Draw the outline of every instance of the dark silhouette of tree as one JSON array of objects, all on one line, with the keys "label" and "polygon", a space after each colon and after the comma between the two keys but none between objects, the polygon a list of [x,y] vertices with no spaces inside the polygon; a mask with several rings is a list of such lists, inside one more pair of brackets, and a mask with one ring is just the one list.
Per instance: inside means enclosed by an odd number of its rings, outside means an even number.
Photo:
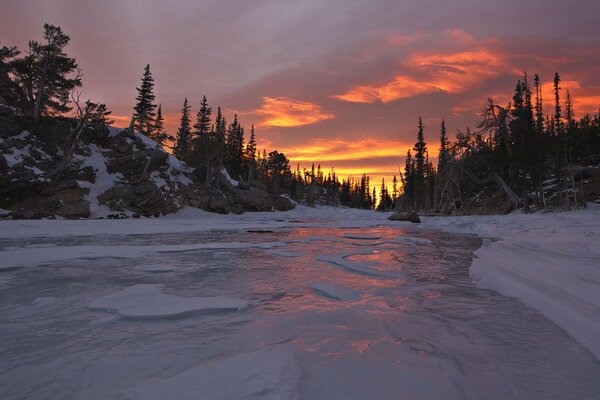
[{"label": "dark silhouette of tree", "polygon": [[151,73],[149,65],[146,65],[140,87],[136,89],[138,93],[136,99],[136,104],[134,107],[135,128],[141,133],[147,136],[151,136],[154,123],[156,105],[154,103],[155,98],[154,91],[154,80]]},{"label": "dark silhouette of tree", "polygon": [[27,53],[24,57],[15,59],[12,63],[12,72],[14,80],[20,89],[21,109],[33,117],[36,124],[43,115],[51,116],[66,113],[72,109],[68,106],[73,89],[81,86],[81,74],[75,59],[67,56],[64,51],[70,40],[69,36],[63,33],[60,27],[44,23],[44,42],[30,41]]},{"label": "dark silhouette of tree", "polygon": [[175,156],[181,160],[187,163],[190,159],[191,145],[191,125],[190,114],[191,110],[186,97],[181,110],[180,126],[177,132],[175,148],[173,150]]}]

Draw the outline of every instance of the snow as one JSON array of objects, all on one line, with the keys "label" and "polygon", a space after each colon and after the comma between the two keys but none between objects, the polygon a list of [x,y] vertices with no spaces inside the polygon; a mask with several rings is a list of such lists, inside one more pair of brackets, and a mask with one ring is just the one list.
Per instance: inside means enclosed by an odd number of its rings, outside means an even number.
[{"label": "snow", "polygon": [[360,292],[346,287],[326,282],[315,282],[310,286],[319,293],[336,300],[345,301],[355,301],[360,299]]},{"label": "snow", "polygon": [[220,173],[221,171],[222,176],[226,177],[225,178],[232,186],[237,187],[239,182],[230,177],[229,173],[228,172],[225,167],[222,167]]},{"label": "snow", "polygon": [[95,183],[84,181],[77,181],[80,187],[89,189],[89,193],[85,195],[84,199],[90,203],[90,218],[104,217],[113,213],[106,205],[100,205],[97,198],[100,195],[120,181],[124,179],[120,173],[111,174],[107,172],[106,159],[101,149],[94,144],[90,144],[91,155],[83,158],[83,167],[93,167],[96,175]]},{"label": "snow", "polygon": [[151,284],[139,284],[94,300],[87,305],[89,309],[113,312],[126,319],[148,319],[183,318],[205,313],[229,311],[240,311],[246,309],[250,303],[243,300],[221,296],[217,297],[181,297],[162,293],[163,285]]},{"label": "snow", "polygon": [[286,344],[279,344],[263,349],[208,361],[186,370],[176,375],[165,378],[153,378],[135,388],[136,398],[147,400],[162,400],[166,399],[175,400],[200,399],[222,400],[237,399],[294,400],[299,398],[297,388],[300,373],[297,362],[291,349]]},{"label": "snow", "polygon": [[600,360],[600,271],[600,206],[590,203],[587,210],[553,213],[524,214],[517,212],[503,216],[467,216],[444,218],[440,217],[424,218],[424,227],[440,229],[450,232],[472,233],[484,238],[483,246],[475,252],[475,258],[471,267],[471,276],[479,286],[495,290],[503,295],[517,298],[529,307],[541,312],[586,347]]}]

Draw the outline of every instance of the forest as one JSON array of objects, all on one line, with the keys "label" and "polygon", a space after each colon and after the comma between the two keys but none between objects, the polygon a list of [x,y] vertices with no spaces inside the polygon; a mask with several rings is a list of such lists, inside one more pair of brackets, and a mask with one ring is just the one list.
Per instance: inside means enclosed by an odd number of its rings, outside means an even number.
[{"label": "forest", "polygon": [[[425,128],[420,118],[416,128],[416,141],[413,149],[398,155],[398,160],[404,159],[404,167],[393,180],[391,192],[384,181],[375,183],[367,176],[340,178],[333,169],[324,172],[319,165],[309,168],[292,167],[286,156],[278,151],[258,150],[254,125],[247,131],[235,114],[229,121],[220,107],[213,109],[204,95],[195,114],[187,98],[183,99],[179,127],[175,134],[166,132],[162,108],[154,93],[155,84],[150,65],[146,65],[137,92],[129,129],[142,133],[192,168],[199,181],[211,187],[225,169],[230,177],[240,182],[260,181],[272,194],[288,194],[293,200],[306,205],[326,205],[383,210],[397,209],[440,214],[495,211],[507,212],[514,209],[569,208],[586,206],[587,197],[597,195],[594,190],[584,187],[592,176],[584,166],[598,164],[600,160],[600,114],[577,116],[570,92],[562,93],[560,73],[554,74],[553,110],[543,110],[542,83],[538,75],[534,75],[532,84],[527,73],[517,80],[512,99],[508,104],[498,104],[491,97],[482,107],[479,119],[472,128],[457,131],[454,137],[449,136],[443,119],[439,128],[439,143],[428,145],[423,137]],[[0,46],[0,107],[12,110],[32,122],[34,129],[46,119],[70,118],[73,127],[66,143],[61,170],[67,169],[83,128],[91,123],[112,125],[111,112],[105,104],[88,100],[81,102],[78,90],[82,85],[82,72],[75,59],[64,53],[70,39],[58,26],[45,24],[43,42],[30,41],[25,53],[13,46]]]}]

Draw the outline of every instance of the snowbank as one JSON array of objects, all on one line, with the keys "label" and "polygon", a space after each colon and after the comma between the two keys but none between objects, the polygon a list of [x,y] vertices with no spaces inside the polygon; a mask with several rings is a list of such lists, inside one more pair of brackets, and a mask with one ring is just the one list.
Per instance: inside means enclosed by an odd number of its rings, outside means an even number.
[{"label": "snowbank", "polygon": [[600,359],[600,280],[600,206],[591,204],[587,210],[573,212],[528,214],[515,213],[504,216],[424,217],[423,227],[441,229],[451,232],[475,233],[484,239],[483,246],[477,251],[470,272],[471,276],[480,286],[494,290],[506,296],[515,297],[529,307],[537,310],[558,325]]}]

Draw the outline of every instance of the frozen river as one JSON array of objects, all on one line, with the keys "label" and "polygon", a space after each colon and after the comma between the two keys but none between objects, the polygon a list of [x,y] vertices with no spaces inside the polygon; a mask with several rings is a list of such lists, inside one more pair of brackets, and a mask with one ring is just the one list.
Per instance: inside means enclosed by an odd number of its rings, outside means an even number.
[{"label": "frozen river", "polygon": [[600,397],[600,363],[589,352],[541,314],[495,292],[475,286],[467,270],[481,241],[476,236],[400,227],[345,228],[304,226],[298,222],[295,227],[267,230],[253,229],[156,234],[32,237],[0,240],[1,254],[21,250],[53,255],[38,266],[0,269],[0,391],[2,399],[476,399],[591,399]]}]

